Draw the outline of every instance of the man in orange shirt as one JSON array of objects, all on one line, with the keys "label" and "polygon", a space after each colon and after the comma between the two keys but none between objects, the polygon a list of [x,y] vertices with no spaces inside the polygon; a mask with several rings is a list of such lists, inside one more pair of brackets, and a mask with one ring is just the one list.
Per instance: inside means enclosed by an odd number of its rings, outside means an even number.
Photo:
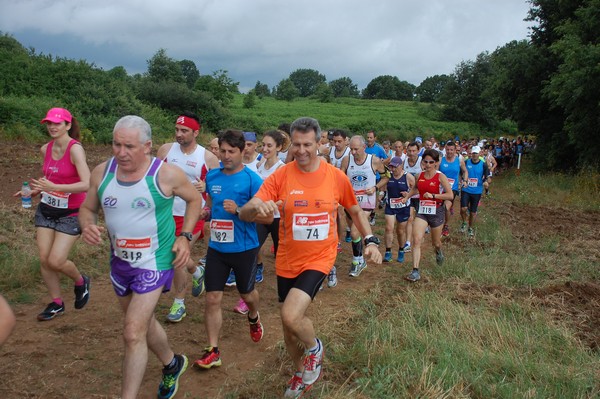
[{"label": "man in orange shirt", "polygon": [[279,209],[281,214],[280,241],[276,261],[276,269],[279,301],[283,303],[281,313],[285,343],[296,369],[285,393],[285,398],[297,398],[312,387],[321,374],[324,349],[322,343],[316,336],[312,322],[306,315],[308,307],[333,266],[337,253],[338,234],[336,225],[338,203],[345,207],[365,240],[364,254],[376,263],[381,263],[382,256],[377,247],[380,242],[373,235],[367,219],[358,204],[349,180],[343,173],[317,156],[321,130],[316,119],[304,117],[293,122],[290,129],[292,144],[290,148],[294,161],[280,168],[266,179],[254,198],[241,208],[239,218],[245,221],[252,221],[261,216],[265,216]]}]

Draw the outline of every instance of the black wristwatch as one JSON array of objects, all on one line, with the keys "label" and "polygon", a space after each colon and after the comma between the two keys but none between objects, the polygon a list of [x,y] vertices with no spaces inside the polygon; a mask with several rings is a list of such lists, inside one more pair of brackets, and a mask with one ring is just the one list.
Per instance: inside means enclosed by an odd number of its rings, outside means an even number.
[{"label": "black wristwatch", "polygon": [[364,243],[365,247],[371,244],[376,244],[374,245],[379,246],[380,242],[380,240],[376,237],[373,235],[371,235],[364,239]]},{"label": "black wristwatch", "polygon": [[190,232],[182,232],[178,235],[185,237],[190,243],[193,239],[193,234]]}]

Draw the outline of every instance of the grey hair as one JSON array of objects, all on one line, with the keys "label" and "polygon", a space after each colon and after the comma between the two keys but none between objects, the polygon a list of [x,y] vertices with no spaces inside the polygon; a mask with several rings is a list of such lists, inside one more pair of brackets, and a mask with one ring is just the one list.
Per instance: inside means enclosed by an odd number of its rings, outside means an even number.
[{"label": "grey hair", "polygon": [[355,135],[351,137],[350,141],[354,140],[358,140],[359,141],[361,145],[365,146],[367,145],[366,142],[365,138],[361,135]]},{"label": "grey hair", "polygon": [[296,131],[304,133],[314,130],[315,134],[315,138],[316,142],[319,142],[321,137],[321,129],[319,124],[317,120],[313,118],[309,117],[300,117],[293,122],[290,127],[290,137]]},{"label": "grey hair", "polygon": [[117,130],[122,129],[133,129],[139,131],[139,139],[142,144],[152,140],[152,133],[151,128],[147,121],[140,117],[135,115],[128,115],[119,119],[116,123],[113,130],[113,135]]}]

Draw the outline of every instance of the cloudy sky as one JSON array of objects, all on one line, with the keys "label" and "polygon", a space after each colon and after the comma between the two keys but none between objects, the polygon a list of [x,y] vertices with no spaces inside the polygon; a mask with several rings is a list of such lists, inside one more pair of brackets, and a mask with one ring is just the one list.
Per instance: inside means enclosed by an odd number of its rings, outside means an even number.
[{"label": "cloudy sky", "polygon": [[209,74],[218,69],[227,70],[243,92],[254,86],[257,80],[272,86],[298,68],[316,69],[330,80],[349,76],[361,90],[374,78],[381,75],[392,75],[417,85],[428,76],[451,73],[462,60],[472,60],[482,51],[492,51],[510,41],[527,39],[531,23],[523,21],[531,5],[524,0],[186,0],[0,0],[0,31],[11,34],[26,47],[33,47],[37,52],[74,59],[83,59],[105,69],[123,65],[130,74],[146,72],[147,62],[160,48],[166,49],[169,56],[177,60],[188,59],[195,62],[201,74]]}]

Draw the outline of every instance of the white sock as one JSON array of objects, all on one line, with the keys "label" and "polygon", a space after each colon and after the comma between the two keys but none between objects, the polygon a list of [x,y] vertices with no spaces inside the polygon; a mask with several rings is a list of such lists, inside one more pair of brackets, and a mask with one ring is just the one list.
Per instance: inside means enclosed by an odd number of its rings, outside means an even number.
[{"label": "white sock", "polygon": [[409,246],[411,245],[410,241],[406,241],[406,245]]},{"label": "white sock", "polygon": [[201,267],[197,267],[195,272],[191,275],[196,279],[200,279],[198,278],[202,277],[203,271]]},{"label": "white sock", "polygon": [[182,305],[185,305],[185,299],[174,298],[174,303]]}]

